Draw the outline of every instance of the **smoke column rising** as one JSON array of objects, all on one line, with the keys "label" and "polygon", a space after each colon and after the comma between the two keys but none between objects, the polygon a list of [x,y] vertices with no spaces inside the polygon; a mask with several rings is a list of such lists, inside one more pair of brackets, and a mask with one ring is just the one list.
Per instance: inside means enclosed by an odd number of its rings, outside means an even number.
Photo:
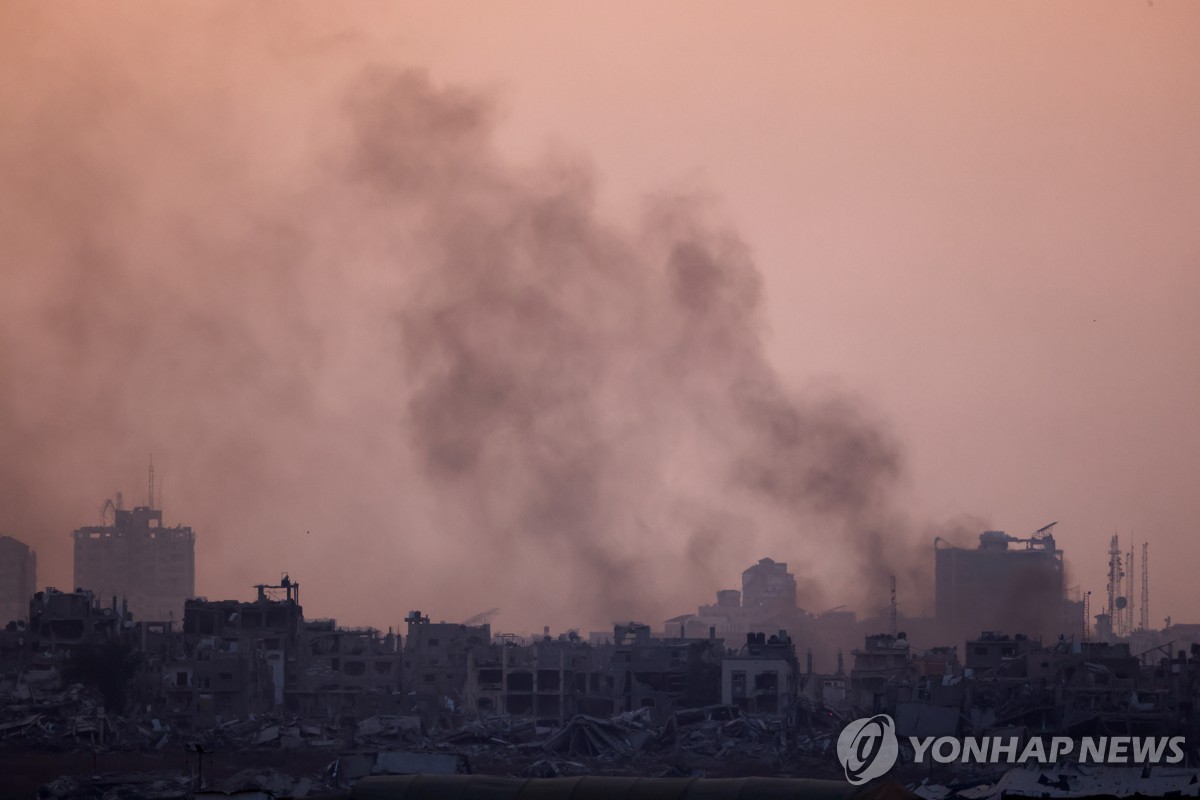
[{"label": "smoke column rising", "polygon": [[0,237],[5,251],[0,302],[0,468],[9,532],[32,542],[57,576],[70,575],[67,536],[150,451],[167,473],[169,518],[198,528],[198,591],[230,597],[286,568],[306,585],[305,606],[352,623],[388,624],[415,606],[449,619],[501,605],[506,627],[602,625],[620,617],[656,621],[702,601],[764,554],[789,562],[799,575],[801,603],[882,601],[890,572],[915,596],[927,559],[892,503],[902,464],[896,442],[844,396],[798,397],[782,384],[764,355],[763,284],[749,248],[703,199],[665,194],[651,198],[636,223],[600,219],[594,208],[595,175],[584,159],[554,154],[533,166],[507,164],[491,147],[498,112],[488,94],[445,85],[397,61],[353,25],[270,8],[46,7],[11,5],[0,11],[2,89],[8,123],[0,129]]}]

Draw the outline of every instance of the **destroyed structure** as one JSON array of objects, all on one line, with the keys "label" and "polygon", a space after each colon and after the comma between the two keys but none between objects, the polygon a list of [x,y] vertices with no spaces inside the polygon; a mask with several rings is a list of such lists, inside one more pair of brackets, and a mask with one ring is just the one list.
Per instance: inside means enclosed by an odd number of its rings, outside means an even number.
[{"label": "destroyed structure", "polygon": [[92,591],[100,598],[116,597],[127,603],[129,608],[139,619],[178,622],[182,617],[185,601],[195,594],[195,535],[190,527],[178,526],[169,529],[162,525],[162,511],[148,506],[138,506],[131,510],[121,509],[119,494],[117,503],[108,503],[104,510],[112,515],[112,524],[79,528],[74,533],[74,569],[75,587]]},{"label": "destroyed structure", "polygon": [[777,634],[749,633],[745,644],[737,654],[727,655],[722,661],[722,703],[735,706],[748,713],[778,714],[794,707],[798,694],[800,675],[793,643],[785,630],[780,630]]},{"label": "destroyed structure", "polygon": [[695,639],[653,636],[647,624],[615,624],[611,642],[595,645],[585,642],[573,631],[553,638],[547,632],[527,643],[511,636],[501,637],[490,644],[473,650],[463,695],[468,713],[527,716],[540,725],[558,725],[578,714],[604,718],[619,713],[644,711],[648,718],[661,723],[677,709],[718,703],[723,641],[713,638]]},{"label": "destroyed structure", "polygon": [[[814,615],[796,607],[796,582],[784,563],[765,558],[744,572],[742,589],[719,591],[716,604],[666,621],[659,632],[640,622],[619,622],[608,632],[519,635],[493,632],[489,611],[461,623],[436,621],[416,610],[407,614],[405,635],[304,617],[299,584],[285,574],[276,584],[259,584],[252,600],[186,599],[180,621],[142,621],[125,601],[87,590],[38,592],[28,604],[28,622],[0,632],[0,749],[200,751],[247,765],[265,752],[309,771],[268,776],[279,791],[340,786],[367,774],[480,771],[527,776],[594,774],[665,775],[792,774],[836,778],[842,774],[833,747],[849,720],[883,712],[895,718],[898,736],[1188,736],[1191,758],[1200,739],[1200,626],[1177,626],[1098,641],[1075,633],[1079,622],[1061,596],[1062,556],[1045,530],[1026,541],[987,531],[977,552],[937,547],[938,601],[958,597],[953,623],[978,626],[962,638],[939,634],[936,622],[888,614],[862,619],[839,607]],[[1065,615],[1029,632],[978,623],[1002,620],[994,603],[972,601],[971,576],[981,586],[1030,573],[1052,579],[1044,600]],[[1026,785],[1014,773],[959,774],[966,766],[908,776],[902,761],[895,774],[935,798],[987,796],[994,785]],[[129,659],[124,694],[107,692],[80,667],[80,654],[111,651]],[[767,620],[790,622],[770,629],[754,624]]]},{"label": "destroyed structure", "polygon": [[192,727],[210,727],[250,715],[281,713],[326,719],[358,719],[395,712],[401,683],[399,637],[389,630],[385,635],[372,628],[339,628],[333,619],[305,620],[299,601],[299,584],[285,575],[278,585],[257,585],[257,598],[253,602],[189,600],[186,604],[181,635],[176,637],[166,655],[161,699],[167,719]]},{"label": "destroyed structure", "polygon": [[37,585],[36,576],[36,553],[24,543],[10,536],[0,536],[0,629],[10,622],[27,619],[29,598],[35,593]]}]

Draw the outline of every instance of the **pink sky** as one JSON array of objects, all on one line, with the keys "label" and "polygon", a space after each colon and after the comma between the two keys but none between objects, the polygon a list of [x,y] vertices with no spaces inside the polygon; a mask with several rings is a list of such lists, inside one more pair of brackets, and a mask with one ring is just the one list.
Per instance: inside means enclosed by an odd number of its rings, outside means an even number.
[{"label": "pink sky", "polygon": [[[198,96],[222,96],[254,87],[221,124],[249,153],[273,151],[259,178],[267,183],[325,129],[307,126],[299,94],[328,92],[336,76],[289,63],[301,53],[348,46],[363,62],[425,67],[436,83],[478,87],[497,98],[496,147],[506,161],[530,165],[550,152],[588,159],[596,173],[600,216],[627,225],[658,192],[708,193],[750,248],[764,279],[769,359],[796,392],[831,386],[857,397],[900,441],[907,467],[899,504],[911,517],[935,522],[972,515],[988,526],[1023,535],[1055,519],[1074,585],[1103,594],[1108,539],[1114,531],[1151,544],[1152,620],[1199,621],[1193,568],[1200,562],[1200,324],[1195,307],[1200,293],[1200,4],[1156,2],[869,3],[365,3],[331,6],[266,5],[216,25],[195,7],[175,17],[146,3],[47,15],[18,4],[0,12],[0,44],[8,37],[10,72],[0,99],[32,131],[44,85],[77,87],[84,53],[96,54],[127,82],[112,95],[98,91],[62,114],[87,127],[89,107],[155,97],[168,114],[201,113],[170,105],[173,85],[199,87]],[[71,583],[67,529],[88,523],[114,484],[139,497],[145,453],[153,449],[167,476],[168,521],[227,528],[211,493],[234,491],[235,479],[211,479],[187,455],[197,443],[171,439],[172,414],[149,409],[124,431],[123,450],[47,456],[41,469],[79,477],[54,486],[55,532],[36,530],[33,513],[17,514],[11,534],[35,539],[42,557],[41,584]],[[275,577],[269,549],[224,531],[218,547],[198,549],[198,591],[211,597],[244,596],[252,580]],[[305,602],[348,623],[389,624],[408,608],[365,620],[360,600],[319,578],[339,546],[289,545],[289,569],[312,587]],[[449,618],[505,603],[424,589],[413,599],[399,586],[387,589],[389,604],[440,603]],[[11,303],[40,280],[23,244],[10,246],[3,272]],[[170,196],[190,178],[184,167],[150,158],[147,183]],[[139,156],[160,147],[102,127],[89,142]],[[283,465],[280,483],[321,484],[318,446],[303,463]],[[390,489],[379,475],[347,476],[344,469],[330,490],[371,495]],[[746,564],[730,563],[717,583],[734,586]],[[713,586],[699,582],[693,602],[710,602]],[[23,236],[0,225],[0,241],[24,242]],[[761,553],[796,563],[800,553]],[[521,618],[507,624],[533,629],[539,621]],[[334,511],[312,527],[337,525]]]},{"label": "pink sky", "polygon": [[616,3],[587,9],[553,3],[462,5],[453,17],[423,5],[402,40],[448,78],[497,84],[507,100],[501,144],[522,158],[551,143],[581,149],[601,167],[604,197],[619,212],[640,194],[667,185],[703,186],[717,194],[753,249],[765,274],[775,362],[794,382],[831,381],[867,398],[907,444],[913,505],[935,518],[974,513],[996,527],[1023,535],[1054,520],[1072,570],[1071,582],[1103,594],[1108,539],[1113,532],[1151,542],[1152,622],[1197,618],[1192,566],[1200,561],[1200,238],[1200,6],[1177,2],[920,4],[778,2],[735,7],[718,3]]}]

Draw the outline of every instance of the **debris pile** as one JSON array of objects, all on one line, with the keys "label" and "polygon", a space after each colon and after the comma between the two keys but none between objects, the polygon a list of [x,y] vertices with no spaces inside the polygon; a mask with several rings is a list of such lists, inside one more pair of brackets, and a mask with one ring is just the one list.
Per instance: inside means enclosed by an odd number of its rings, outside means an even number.
[{"label": "debris pile", "polygon": [[439,741],[450,746],[484,748],[492,746],[505,746],[531,743],[537,739],[539,732],[533,721],[525,718],[508,716],[494,716],[466,722],[463,726],[440,737]]},{"label": "debris pile", "polygon": [[415,743],[424,741],[420,717],[411,716],[377,715],[363,720],[357,724],[354,736],[356,746],[370,746],[393,745],[399,743]]},{"label": "debris pile", "polygon": [[784,756],[787,742],[781,720],[749,717],[742,714],[738,707],[722,705],[676,712],[670,719],[661,736],[662,743],[672,747],[676,752],[693,757],[722,759],[735,755],[742,759],[780,761]]},{"label": "debris pile", "polygon": [[654,732],[649,726],[649,716],[640,714],[624,714],[608,719],[602,719],[586,715],[577,715],[556,731],[543,743],[542,748],[547,754],[571,757],[602,758],[630,758],[644,749],[654,739]]},{"label": "debris pile", "polygon": [[102,746],[125,739],[130,735],[124,720],[106,715],[99,697],[78,683],[53,691],[25,684],[16,685],[8,684],[5,689],[0,689],[0,747],[33,748],[53,752],[75,749],[80,746]]},{"label": "debris pile", "polygon": [[304,777],[297,779],[275,769],[246,769],[223,781],[218,784],[220,791],[227,794],[242,792],[264,792],[274,798],[305,798],[314,790],[314,783],[310,778]]},{"label": "debris pile", "polygon": [[184,800],[193,796],[191,778],[169,773],[156,772],[148,773],[99,775],[84,779],[67,776],[60,777],[42,786],[37,795],[38,800]]}]

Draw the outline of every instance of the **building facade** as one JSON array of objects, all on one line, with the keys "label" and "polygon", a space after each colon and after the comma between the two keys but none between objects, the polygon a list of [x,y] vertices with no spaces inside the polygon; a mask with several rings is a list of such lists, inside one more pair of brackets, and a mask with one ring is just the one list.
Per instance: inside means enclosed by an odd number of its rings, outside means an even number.
[{"label": "building facade", "polygon": [[169,528],[162,526],[162,511],[142,505],[131,510],[113,508],[113,525],[84,527],[74,531],[74,569],[75,587],[92,591],[103,602],[115,597],[126,601],[129,609],[137,620],[178,622],[182,618],[185,601],[195,594],[195,535],[190,527],[180,526]]},{"label": "building facade", "polygon": [[1073,606],[1065,598],[1063,552],[1056,548],[1053,536],[1044,534],[1021,540],[1000,531],[984,531],[977,549],[947,546],[935,540],[935,611],[937,624],[943,639],[952,639],[957,644],[981,631],[1004,631],[1055,640],[1061,634],[1074,634],[1079,622],[1068,619]]},{"label": "building facade", "polygon": [[791,713],[798,697],[798,665],[794,646],[786,631],[780,631],[778,635],[767,635],[761,632],[748,632],[745,645],[737,655],[726,655],[722,662],[722,704],[739,706],[744,712],[762,714],[785,715]]},{"label": "building facade", "polygon": [[0,629],[10,621],[27,621],[30,601],[36,591],[36,553],[24,543],[10,536],[0,536]]}]

